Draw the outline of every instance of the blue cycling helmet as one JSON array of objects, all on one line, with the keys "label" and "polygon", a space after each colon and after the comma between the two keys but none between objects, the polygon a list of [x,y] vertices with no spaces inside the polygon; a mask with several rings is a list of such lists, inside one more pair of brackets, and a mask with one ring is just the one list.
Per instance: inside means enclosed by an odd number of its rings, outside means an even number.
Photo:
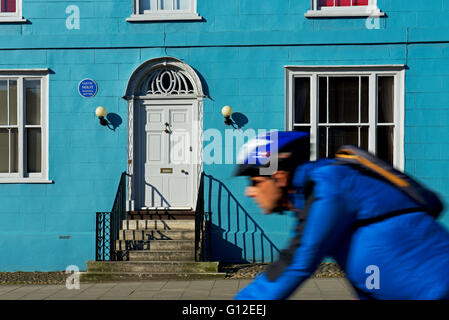
[{"label": "blue cycling helmet", "polygon": [[277,170],[293,171],[299,165],[309,160],[310,154],[310,137],[308,133],[291,131],[270,131],[254,138],[248,141],[240,150],[237,160],[239,164],[234,176],[255,176],[264,175],[260,168],[268,168],[276,156],[277,164]]}]

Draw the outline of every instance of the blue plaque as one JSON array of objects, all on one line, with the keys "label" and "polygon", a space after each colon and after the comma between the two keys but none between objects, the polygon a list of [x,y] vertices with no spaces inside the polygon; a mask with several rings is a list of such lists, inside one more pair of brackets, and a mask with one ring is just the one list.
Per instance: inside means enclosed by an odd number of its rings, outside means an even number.
[{"label": "blue plaque", "polygon": [[91,79],[83,79],[79,84],[79,88],[78,86],[79,93],[82,97],[89,98],[94,97],[96,94],[98,90],[98,87],[95,81]]}]

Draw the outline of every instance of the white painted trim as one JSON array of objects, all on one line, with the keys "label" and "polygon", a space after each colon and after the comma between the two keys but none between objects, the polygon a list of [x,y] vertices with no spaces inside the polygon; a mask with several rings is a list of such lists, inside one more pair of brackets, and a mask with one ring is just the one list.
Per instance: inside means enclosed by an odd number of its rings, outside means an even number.
[{"label": "white painted trim", "polygon": [[149,13],[145,14],[133,15],[126,19],[127,22],[135,22],[156,21],[167,21],[184,20],[188,20],[199,21],[203,19],[201,16],[196,13],[176,12],[171,13]]},{"label": "white painted trim", "polygon": [[195,98],[197,97],[188,99],[189,98],[179,99],[174,99],[170,96],[164,97],[159,96],[158,100],[154,98],[152,99],[135,99],[138,100],[143,101],[144,106],[145,105],[149,105],[151,104],[152,106],[157,105],[167,105],[167,101],[168,102],[173,105],[185,105],[194,103],[197,99]]},{"label": "white painted trim", "polygon": [[[2,69],[0,72],[0,79],[12,79],[17,80],[18,104],[18,132],[19,168],[18,173],[4,174],[0,174],[0,183],[48,183],[49,161],[49,73],[49,69],[11,69]],[[25,96],[24,85],[24,80],[40,80],[41,86],[41,124],[34,126],[25,126],[24,121]],[[41,129],[41,173],[25,173],[26,161],[26,151],[24,143],[24,135],[26,127],[35,127]],[[35,72],[30,71],[35,70]]]},{"label": "white painted trim", "polygon": [[[198,191],[199,187],[201,173],[203,169],[202,158],[203,143],[202,139],[203,125],[203,107],[204,95],[201,81],[194,69],[180,60],[170,57],[162,57],[149,60],[142,64],[134,71],[129,80],[125,94],[123,98],[128,101],[128,172],[129,176],[128,182],[128,210],[133,210],[142,204],[142,199],[141,190],[138,190],[138,182],[134,179],[138,166],[138,162],[144,157],[140,153],[141,147],[137,148],[137,152],[135,147],[141,143],[135,133],[139,131],[138,114],[135,114],[137,109],[147,102],[152,105],[163,104],[191,104],[193,107],[192,119],[196,119],[198,124],[196,130],[198,130],[198,138],[196,141],[197,149],[192,152],[197,156],[196,160],[198,165],[194,165],[196,172],[197,179],[194,179],[194,190]],[[181,69],[189,76],[193,86],[195,94],[189,95],[153,95],[139,96],[138,90],[142,81],[145,81],[146,77],[154,71],[167,66],[175,67]],[[197,192],[192,192],[193,202],[193,206],[196,208]]]},{"label": "white painted trim", "polygon": [[317,1],[318,0],[311,0],[311,9],[307,11],[304,15],[307,18],[335,17],[380,17],[385,16],[385,13],[381,12],[377,5],[377,0],[370,0],[368,5],[364,6],[349,6],[327,7],[319,7]]},{"label": "white painted trim", "polygon": [[158,1],[158,10],[144,10],[143,13],[140,13],[140,5],[139,0],[134,0],[134,13],[125,21],[132,22],[142,22],[149,21],[147,22],[156,21],[166,21],[189,20],[198,21],[203,19],[197,12],[197,0],[190,0],[190,10],[160,10]]},{"label": "white painted trim", "polygon": [[18,81],[18,121],[19,131],[18,135],[19,139],[18,145],[19,155],[18,153],[19,161],[19,177],[23,178],[24,176],[24,140],[24,132],[23,128],[24,118],[23,113],[24,100],[24,96],[23,91],[24,93],[23,77],[20,77]]},{"label": "white painted trim", "polygon": [[[319,110],[318,104],[319,102],[318,89],[319,83],[318,74],[312,74],[310,81],[310,95],[311,93],[310,100],[311,107],[310,118],[310,160],[314,161],[318,159],[318,154],[319,136],[318,132]],[[313,106],[318,106],[314,109]]]},{"label": "white painted trim", "polygon": [[284,68],[293,71],[301,71],[305,72],[310,71],[316,72],[320,71],[329,72],[334,72],[338,71],[347,72],[355,71],[359,72],[380,71],[401,71],[406,68],[406,64],[393,64],[391,65],[285,65]]},{"label": "white painted trim", "polygon": [[0,178],[0,184],[52,184],[55,182],[51,180],[42,179],[30,178]]},{"label": "white painted trim", "polygon": [[[180,105],[192,108],[191,109],[191,117],[192,121],[199,118],[199,110],[198,106],[199,102],[196,98],[191,99],[177,100],[159,98],[159,100],[142,100],[142,106],[149,107],[154,107],[171,105],[175,106]],[[192,191],[190,202],[192,205],[192,207],[196,207],[197,193],[199,189],[199,180],[194,178],[199,176],[198,167],[196,166],[198,159],[192,159],[192,168],[193,172],[192,185]],[[202,141],[199,141],[194,133],[199,130],[202,130],[202,124],[197,121],[197,125],[195,129],[193,122],[191,128],[193,155],[198,155],[198,149],[202,154]],[[141,140],[142,136],[137,136],[135,142],[139,143],[139,150],[143,144]],[[139,159],[134,159],[133,162],[139,161],[144,161],[143,157]],[[144,200],[144,196],[142,193],[140,196],[140,200]],[[145,190],[140,190],[141,193]]]},{"label": "white painted trim", "polygon": [[307,18],[315,18],[338,17],[381,17],[385,16],[385,13],[380,11],[381,10],[371,11],[367,12],[366,10],[349,10],[344,12],[338,11],[332,11],[328,10],[324,11],[320,10],[309,10],[308,12],[303,15]]},{"label": "white painted trim", "polygon": [[35,76],[43,76],[49,74],[50,70],[49,68],[33,68],[29,69],[0,69],[0,76],[28,76],[26,75]]},{"label": "white painted trim", "polygon": [[[376,112],[377,100],[377,76],[388,75],[395,76],[395,132],[393,165],[398,169],[403,171],[405,166],[404,132],[405,120],[405,65],[381,65],[377,66],[373,65],[343,66],[285,66],[286,74],[286,84],[285,88],[286,100],[286,122],[285,126],[286,130],[293,130],[293,105],[294,97],[293,82],[295,77],[312,77],[311,86],[311,144],[318,143],[318,139],[312,136],[316,132],[318,136],[318,130],[313,131],[314,125],[312,118],[318,125],[318,100],[319,98],[317,90],[318,86],[318,76],[339,76],[343,77],[352,76],[370,76],[369,83],[370,96],[369,107],[369,123],[370,127],[368,148],[370,152],[376,152],[376,144],[375,135],[377,124],[377,116]],[[315,151],[311,145],[311,160],[318,156],[318,147]]]},{"label": "white painted trim", "polygon": [[377,145],[376,129],[377,123],[377,107],[376,109],[377,103],[377,77],[374,73],[369,75],[369,85],[368,89],[369,93],[368,112],[368,120],[369,124],[368,133],[368,151],[374,154],[376,153]]},{"label": "white painted trim", "polygon": [[0,12],[0,23],[25,23],[29,20],[23,18],[22,15],[22,0],[16,0],[16,12]]},{"label": "white painted trim", "polygon": [[42,93],[42,99],[41,104],[46,107],[41,107],[41,135],[42,143],[41,141],[42,153],[42,178],[48,180],[49,166],[49,127],[50,129],[49,122],[49,75],[44,76],[41,81],[43,95]]},{"label": "white painted trim", "polygon": [[0,23],[25,23],[29,20],[22,18],[24,17],[8,16],[0,16]]},{"label": "white painted trim", "polygon": [[183,103],[181,102],[176,102],[176,100],[189,100],[193,99],[204,98],[205,96],[196,95],[196,94],[185,95],[181,94],[177,95],[169,95],[153,94],[155,95],[151,95],[141,96],[135,97],[136,100],[153,100],[157,101],[162,99],[166,101],[169,100],[173,102],[174,103]]},{"label": "white painted trim", "polygon": [[405,169],[405,70],[403,70],[394,77],[398,85],[396,86],[395,99],[397,96],[398,100],[395,104],[397,112],[395,115],[396,119],[395,120],[396,123],[395,128],[395,138],[398,140],[394,143],[398,145],[398,150],[401,150],[403,152],[397,152],[394,154],[395,164],[399,170],[404,171]]}]

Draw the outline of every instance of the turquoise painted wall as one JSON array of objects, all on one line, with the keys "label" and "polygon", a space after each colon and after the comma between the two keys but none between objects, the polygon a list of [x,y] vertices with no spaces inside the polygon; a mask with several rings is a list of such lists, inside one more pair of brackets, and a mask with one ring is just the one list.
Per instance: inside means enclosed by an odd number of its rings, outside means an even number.
[{"label": "turquoise painted wall", "polygon": [[[125,22],[132,9],[131,0],[97,1],[33,1],[23,0],[23,16],[30,21],[25,24],[0,24],[0,69],[25,68],[50,68],[49,177],[55,183],[50,185],[0,184],[0,271],[41,271],[62,270],[73,264],[85,269],[85,262],[94,259],[95,211],[110,211],[120,174],[126,168],[127,128],[127,105],[122,98],[129,78],[134,70],[146,60],[163,56],[171,56],[182,60],[194,68],[202,77],[209,96],[204,102],[204,128],[225,129],[220,111],[223,105],[230,105],[249,119],[244,129],[284,129],[285,88],[284,65],[319,65],[406,64],[405,121],[405,145],[406,171],[439,192],[449,206],[449,71],[448,62],[449,54],[449,0],[434,0],[425,4],[419,0],[378,1],[380,9],[388,15],[380,20],[379,29],[368,30],[364,18],[342,19],[306,19],[303,14],[308,10],[309,1],[198,0],[198,13],[205,19],[200,22],[167,22],[133,23]],[[223,260],[240,257],[249,261],[272,261],[271,248],[283,249],[294,222],[291,217],[263,216],[249,198],[243,197],[246,179],[231,177],[234,167],[230,165],[206,165],[204,171],[215,178],[211,183],[211,209],[216,233],[223,239],[215,243],[214,256]],[[113,131],[99,125],[93,111],[99,104],[118,115],[123,122]],[[76,91],[80,80],[88,77],[95,79],[99,86],[98,96],[84,100]],[[68,5],[78,5],[81,13],[80,30],[67,30],[65,9]],[[440,221],[449,228],[449,214],[445,214]],[[59,239],[69,234],[70,239]]]}]

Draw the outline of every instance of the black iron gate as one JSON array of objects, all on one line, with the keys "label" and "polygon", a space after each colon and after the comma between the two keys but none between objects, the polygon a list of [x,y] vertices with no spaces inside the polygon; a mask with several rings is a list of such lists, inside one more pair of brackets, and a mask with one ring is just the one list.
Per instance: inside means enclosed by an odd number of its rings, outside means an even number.
[{"label": "black iron gate", "polygon": [[111,212],[96,212],[96,261],[116,261],[118,257],[116,247],[116,240],[118,240],[120,225],[126,218],[126,182],[127,172],[122,172],[117,192]]}]

